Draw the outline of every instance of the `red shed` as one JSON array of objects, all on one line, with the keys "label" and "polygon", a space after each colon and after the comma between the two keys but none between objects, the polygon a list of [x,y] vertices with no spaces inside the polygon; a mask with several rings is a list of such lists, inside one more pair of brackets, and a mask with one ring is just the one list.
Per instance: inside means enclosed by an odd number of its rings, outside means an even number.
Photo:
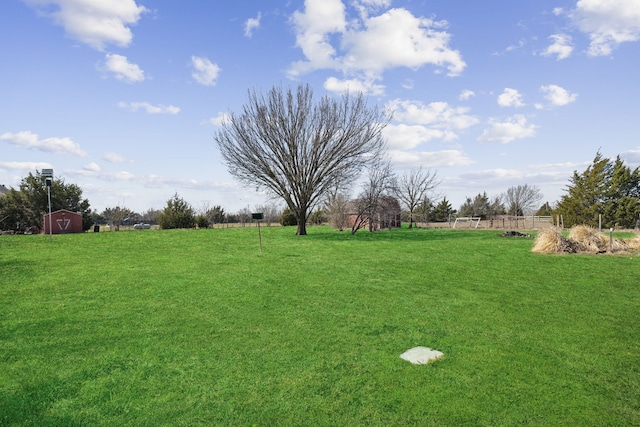
[{"label": "red shed", "polygon": [[[52,234],[83,233],[82,214],[63,209],[51,213],[51,218]],[[49,214],[44,215],[44,233],[49,235]]]}]

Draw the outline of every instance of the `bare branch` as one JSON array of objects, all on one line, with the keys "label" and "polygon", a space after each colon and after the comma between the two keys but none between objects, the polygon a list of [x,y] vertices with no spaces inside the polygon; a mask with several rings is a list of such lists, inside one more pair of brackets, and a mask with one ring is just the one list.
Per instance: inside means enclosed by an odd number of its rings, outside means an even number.
[{"label": "bare branch", "polygon": [[441,182],[437,175],[436,171],[431,171],[430,169],[424,170],[420,167],[404,174],[396,181],[394,191],[395,195],[408,211],[410,220],[409,223],[409,228],[413,227],[413,219],[416,208],[427,198],[434,200],[433,192]]},{"label": "bare branch", "polygon": [[507,212],[511,215],[522,215],[534,211],[538,202],[544,197],[537,186],[531,186],[527,184],[523,185],[519,185],[515,187],[510,187],[504,195],[504,197],[507,207]]},{"label": "bare branch", "polygon": [[341,183],[355,179],[365,167],[378,159],[385,147],[381,131],[389,123],[390,117],[376,108],[368,107],[362,94],[351,96],[348,92],[338,100],[326,96],[314,103],[312,90],[309,85],[299,85],[296,92],[275,87],[265,95],[251,90],[248,95],[248,100],[240,114],[231,113],[214,138],[230,173],[241,182],[268,191],[284,200],[298,220],[297,234],[306,234],[306,221],[314,206],[324,198],[332,188]]}]

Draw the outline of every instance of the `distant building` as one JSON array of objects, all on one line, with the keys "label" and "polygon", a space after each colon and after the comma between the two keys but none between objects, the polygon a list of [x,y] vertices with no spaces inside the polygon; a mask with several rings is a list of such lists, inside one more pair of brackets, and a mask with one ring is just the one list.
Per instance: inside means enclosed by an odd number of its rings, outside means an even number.
[{"label": "distant building", "polygon": [[50,222],[51,224],[51,234],[58,234],[79,233],[83,233],[83,221],[82,214],[63,209],[53,212],[51,215],[51,221],[49,219],[49,214],[44,215],[44,234],[50,234],[49,228]]},{"label": "distant building", "polygon": [[[364,223],[362,227],[373,231],[377,231],[382,229],[401,228],[401,208],[398,200],[390,196],[382,196],[379,201],[379,206],[372,218],[364,218]],[[348,219],[348,226],[352,227],[355,222],[359,220],[359,216],[357,212],[357,201],[353,200],[348,205],[349,212]]]}]

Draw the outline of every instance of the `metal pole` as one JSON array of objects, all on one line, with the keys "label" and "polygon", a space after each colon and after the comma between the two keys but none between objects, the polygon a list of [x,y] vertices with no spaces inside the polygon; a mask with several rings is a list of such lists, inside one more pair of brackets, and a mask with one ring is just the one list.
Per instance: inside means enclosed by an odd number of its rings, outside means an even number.
[{"label": "metal pole", "polygon": [[613,239],[612,234],[613,236],[614,227],[610,228],[610,238],[609,240],[610,252],[613,252]]},{"label": "metal pole", "polygon": [[259,234],[260,252],[261,255],[263,253],[262,246],[261,234],[260,227],[260,221],[258,220],[257,222]]},{"label": "metal pole", "polygon": [[52,242],[52,218],[51,205],[50,190],[51,186],[49,185],[47,186],[48,192],[48,198],[49,216],[49,220],[50,242]]}]

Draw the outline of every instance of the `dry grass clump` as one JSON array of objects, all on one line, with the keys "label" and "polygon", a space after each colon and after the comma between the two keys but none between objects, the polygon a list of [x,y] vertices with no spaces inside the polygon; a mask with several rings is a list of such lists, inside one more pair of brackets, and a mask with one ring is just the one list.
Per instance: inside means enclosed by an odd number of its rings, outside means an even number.
[{"label": "dry grass clump", "polygon": [[576,241],[563,237],[558,228],[547,228],[540,231],[536,237],[532,251],[536,253],[574,253],[578,252],[579,246]]},{"label": "dry grass clump", "polygon": [[608,240],[597,230],[591,227],[584,225],[578,225],[571,228],[568,238],[578,243],[580,252],[585,253],[597,253],[606,252],[610,246]]},{"label": "dry grass clump", "polygon": [[537,235],[534,241],[534,245],[531,252],[538,253],[557,253],[560,246],[560,240],[561,236],[557,229],[553,228],[547,228],[540,231]]},{"label": "dry grass clump", "polygon": [[[624,241],[627,246],[627,249],[630,250],[634,251],[636,250],[640,250],[640,236],[637,237],[633,239],[625,240]],[[615,248],[616,240],[615,242],[614,240],[614,250]]]},{"label": "dry grass clump", "polygon": [[609,239],[601,233],[589,226],[580,225],[574,227],[570,230],[569,237],[565,238],[558,228],[549,228],[541,230],[536,237],[532,251],[536,253],[584,253],[595,254],[609,252],[623,252],[640,250],[640,237],[632,239],[615,239],[610,246]]}]

